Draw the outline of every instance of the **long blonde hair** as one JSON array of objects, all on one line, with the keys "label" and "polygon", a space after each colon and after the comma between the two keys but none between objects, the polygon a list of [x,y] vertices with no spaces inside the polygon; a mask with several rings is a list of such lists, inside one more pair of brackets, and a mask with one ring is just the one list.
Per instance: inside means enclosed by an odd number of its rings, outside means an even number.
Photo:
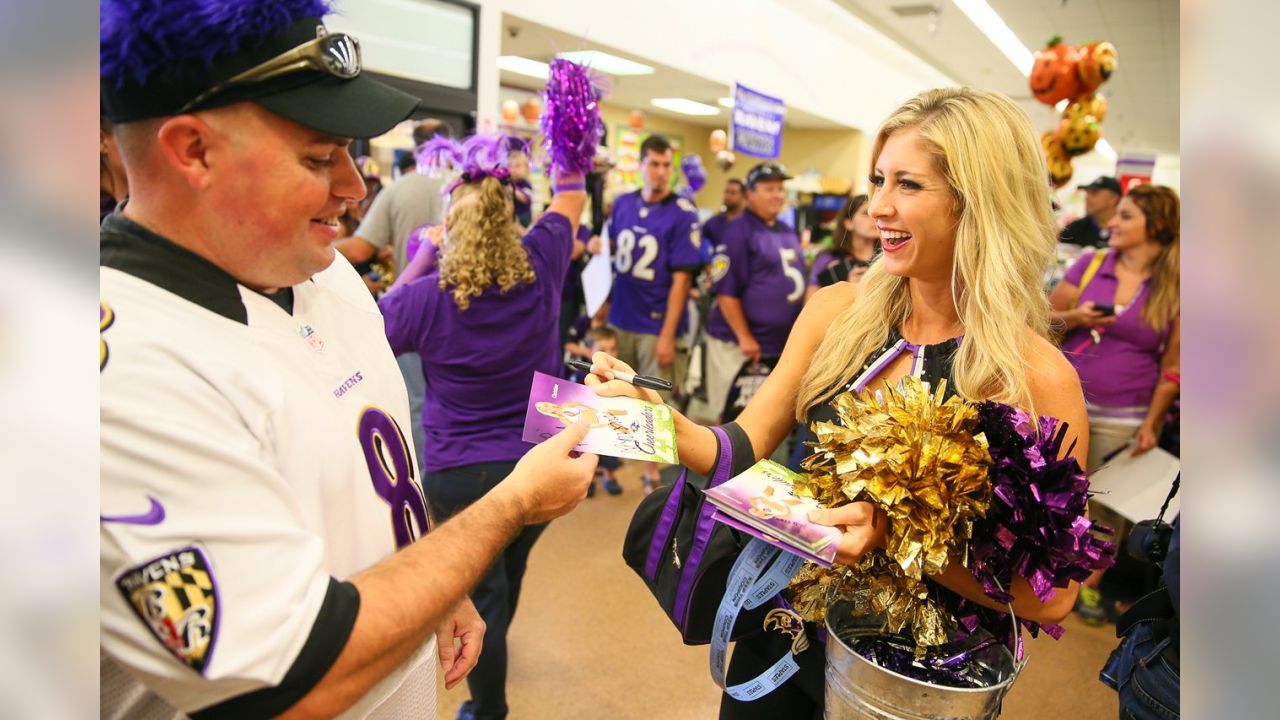
[{"label": "long blonde hair", "polygon": [[[1054,253],[1055,238],[1046,168],[1034,129],[1024,111],[1002,94],[965,88],[927,90],[898,108],[882,126],[874,144],[871,164],[873,169],[888,138],[898,132],[914,128],[951,188],[957,220],[951,287],[952,298],[965,333],[953,361],[954,388],[960,396],[971,400],[992,399],[1034,410],[1025,360],[1027,329],[1047,338],[1049,323],[1049,307],[1042,283]],[[804,376],[797,397],[796,417],[802,421],[810,407],[833,396],[852,380],[862,364],[912,312],[908,278],[891,275],[877,259],[862,278],[859,299],[841,312],[828,328]]]},{"label": "long blonde hair", "polygon": [[1180,202],[1177,194],[1170,187],[1142,184],[1129,189],[1127,196],[1145,214],[1147,234],[1162,247],[1152,266],[1151,289],[1141,317],[1149,326],[1158,331],[1166,329],[1180,310]]},{"label": "long blonde hair", "polygon": [[452,194],[453,203],[471,194],[478,195],[475,202],[455,206],[446,219],[446,240],[441,249],[439,263],[439,288],[451,291],[456,304],[462,312],[469,308],[471,300],[495,284],[504,293],[523,283],[532,283],[536,277],[521,239],[520,229],[515,220],[511,192],[495,178],[487,177],[477,183],[460,185]]}]

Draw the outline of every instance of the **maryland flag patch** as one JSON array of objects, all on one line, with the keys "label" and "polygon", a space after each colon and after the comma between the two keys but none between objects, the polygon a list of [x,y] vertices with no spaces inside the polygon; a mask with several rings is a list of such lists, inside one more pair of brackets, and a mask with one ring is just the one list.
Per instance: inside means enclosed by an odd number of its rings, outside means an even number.
[{"label": "maryland flag patch", "polygon": [[127,571],[116,580],[116,585],[129,605],[157,639],[177,658],[202,675],[211,658],[218,625],[218,594],[208,560],[202,550],[196,547],[188,547],[162,556]]}]

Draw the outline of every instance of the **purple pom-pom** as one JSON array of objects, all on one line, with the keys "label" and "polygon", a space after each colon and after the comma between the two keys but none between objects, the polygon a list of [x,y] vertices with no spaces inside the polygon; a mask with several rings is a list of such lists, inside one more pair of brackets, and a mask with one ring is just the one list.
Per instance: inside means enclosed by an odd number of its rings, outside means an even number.
[{"label": "purple pom-pom", "polygon": [[[1060,457],[1068,425],[1044,416],[1035,423],[1025,411],[995,402],[979,402],[980,430],[985,434],[993,461],[990,473],[994,499],[990,511],[975,523],[969,548],[969,567],[989,597],[1004,604],[1011,600],[1009,593],[1015,575],[1025,578],[1041,603],[1051,598],[1056,590],[1113,564],[1114,544],[1096,538],[1089,529],[1110,530],[1087,519],[1088,479],[1073,456]],[[978,624],[1012,643],[1012,627],[1006,613],[988,609],[949,593],[940,596],[965,627]],[[1019,619],[1035,638],[1041,626],[1032,621]],[[1043,629],[1054,638],[1061,636],[1061,627],[1044,625]]]},{"label": "purple pom-pom", "polygon": [[174,78],[194,65],[208,67],[218,58],[255,45],[305,17],[324,17],[333,10],[328,0],[190,0],[102,0],[100,4],[100,77],[119,86],[129,81],[144,83],[154,74],[160,73],[163,78]]},{"label": "purple pom-pom", "polygon": [[462,152],[456,141],[444,135],[437,134],[414,149],[415,158],[420,172],[433,173],[444,171],[462,164]]},{"label": "purple pom-pom", "polygon": [[546,88],[546,107],[542,119],[542,131],[548,147],[549,165],[564,174],[586,174],[592,171],[594,157],[603,129],[599,106],[600,91],[592,82],[590,73],[582,66],[558,57],[552,61]]}]

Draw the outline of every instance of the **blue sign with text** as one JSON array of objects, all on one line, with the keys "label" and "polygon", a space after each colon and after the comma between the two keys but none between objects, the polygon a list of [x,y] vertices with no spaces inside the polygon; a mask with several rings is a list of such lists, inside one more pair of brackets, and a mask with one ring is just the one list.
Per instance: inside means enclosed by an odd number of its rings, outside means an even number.
[{"label": "blue sign with text", "polygon": [[734,151],[765,159],[777,159],[780,154],[785,106],[781,99],[763,94],[739,84],[734,85],[734,103],[730,133],[730,146]]}]

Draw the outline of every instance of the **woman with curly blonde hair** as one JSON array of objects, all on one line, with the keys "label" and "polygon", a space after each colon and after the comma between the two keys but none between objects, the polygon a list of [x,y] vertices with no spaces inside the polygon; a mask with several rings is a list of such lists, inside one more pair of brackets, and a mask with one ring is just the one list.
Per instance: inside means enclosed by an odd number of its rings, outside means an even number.
[{"label": "woman with curly blonde hair", "polygon": [[[510,473],[529,447],[521,438],[532,372],[559,374],[562,359],[557,326],[561,291],[573,251],[576,228],[585,200],[582,177],[557,176],[553,183],[556,193],[546,213],[523,235],[514,220],[513,201],[502,143],[490,138],[473,138],[462,148],[466,158],[462,175],[451,189],[436,269],[392,289],[379,303],[389,343],[395,353],[419,352],[426,386],[422,416],[426,447],[422,448],[423,489],[442,521],[479,499]],[[506,631],[515,611],[528,554],[545,525],[527,526],[498,558],[473,591],[472,600],[486,623],[485,647],[473,672],[466,678],[472,695],[463,711],[477,717],[506,717]]]},{"label": "woman with curly blonde hair", "polygon": [[[723,429],[729,438],[748,441],[754,453],[743,465],[768,457],[798,422],[835,421],[831,399],[850,387],[881,387],[913,374],[969,401],[994,400],[1055,417],[1071,425],[1065,446],[1081,461],[1087,454],[1088,424],[1077,375],[1048,337],[1049,309],[1040,281],[1053,256],[1055,238],[1046,170],[1034,129],[1024,111],[1003,95],[963,87],[925,91],[898,108],[883,125],[873,145],[868,213],[878,227],[882,250],[858,284],[842,282],[819,290],[806,305],[788,339],[779,364],[737,420]],[[810,648],[795,656],[800,670],[770,694],[748,703],[723,695],[720,718],[823,717],[823,650],[816,627],[809,625]],[[837,561],[848,566],[883,541],[888,520],[869,503],[858,502],[816,512],[810,520],[842,529]],[[740,639],[729,666],[728,681],[732,685],[756,677],[782,655],[792,638],[766,631]],[[1054,624],[1069,614],[1078,590],[1075,583],[1042,603],[1025,578],[1017,577],[1011,589],[1013,609],[1019,617]],[[719,452],[717,434],[674,413],[681,461],[697,472],[709,474]],[[954,593],[989,608],[1001,610],[962,562],[951,562],[943,573],[928,578],[938,591]],[[589,381],[603,395],[631,395],[659,402],[657,395],[612,378],[612,370],[628,370],[615,360],[598,354]]]}]

